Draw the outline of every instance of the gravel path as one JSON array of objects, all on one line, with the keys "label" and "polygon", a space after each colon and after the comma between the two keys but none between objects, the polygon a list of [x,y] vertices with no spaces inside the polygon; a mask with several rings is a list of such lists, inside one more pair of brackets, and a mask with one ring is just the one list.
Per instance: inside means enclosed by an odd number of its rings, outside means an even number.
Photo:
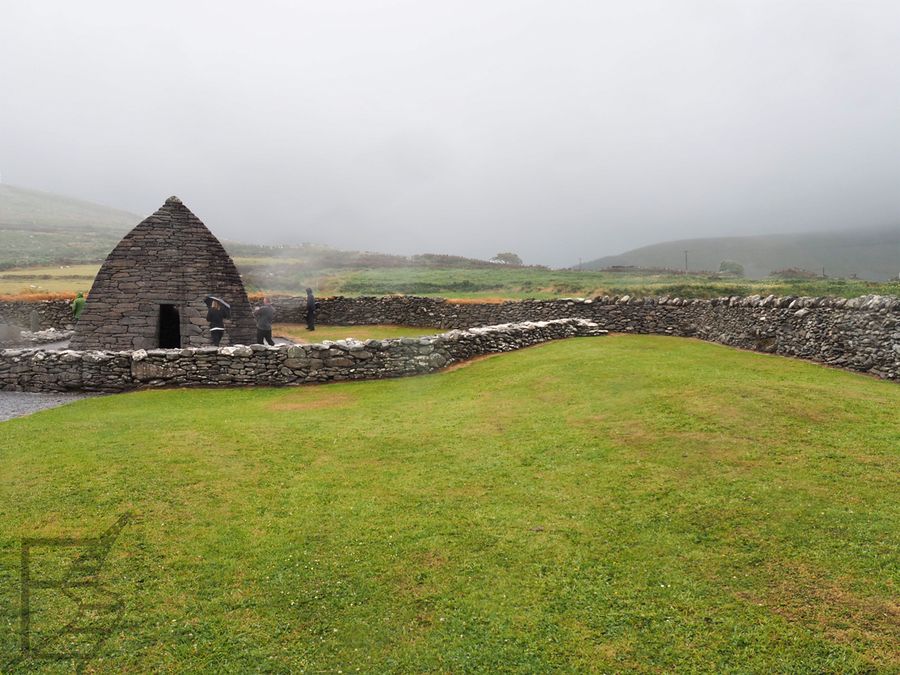
[{"label": "gravel path", "polygon": [[77,400],[97,395],[95,394],[31,393],[19,392],[0,392],[0,421],[27,415],[37,411],[67,404]]}]

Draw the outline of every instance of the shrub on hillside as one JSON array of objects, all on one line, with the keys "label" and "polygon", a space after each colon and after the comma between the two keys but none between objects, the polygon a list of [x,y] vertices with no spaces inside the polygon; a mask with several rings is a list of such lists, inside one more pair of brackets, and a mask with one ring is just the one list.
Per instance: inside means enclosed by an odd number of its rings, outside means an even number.
[{"label": "shrub on hillside", "polygon": [[521,257],[512,252],[502,252],[496,254],[491,260],[491,262],[521,266],[523,263]]},{"label": "shrub on hillside", "polygon": [[819,277],[819,275],[808,270],[797,268],[788,268],[771,272],[770,276],[772,277],[784,279],[814,279]]},{"label": "shrub on hillside", "polygon": [[719,273],[725,275],[737,277],[743,277],[745,272],[742,264],[732,260],[724,260],[720,262]]}]

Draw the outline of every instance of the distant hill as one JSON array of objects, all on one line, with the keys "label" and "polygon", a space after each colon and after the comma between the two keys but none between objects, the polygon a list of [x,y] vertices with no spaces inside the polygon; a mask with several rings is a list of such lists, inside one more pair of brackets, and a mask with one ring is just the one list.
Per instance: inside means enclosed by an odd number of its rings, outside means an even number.
[{"label": "distant hill", "polygon": [[89,231],[110,230],[123,234],[142,220],[142,216],[122,210],[64,196],[7,185],[0,185],[0,229],[48,231],[69,230],[85,230]]},{"label": "distant hill", "polygon": [[854,274],[864,279],[881,280],[896,278],[900,271],[900,226],[896,227],[851,231],[740,237],[690,239],[665,242],[639,248],[617,255],[600,258],[583,264],[583,268],[598,269],[622,265],[650,268],[684,269],[684,250],[688,250],[688,262],[691,270],[718,270],[721,260],[733,260],[742,264],[749,278],[764,278],[774,271],[790,268],[804,269],[820,273],[824,267],[826,275],[834,277],[849,277]]},{"label": "distant hill", "polygon": [[[0,185],[0,269],[37,265],[90,263],[101,262],[125,234],[142,220],[142,216],[122,210],[64,196],[7,185]],[[269,279],[275,275],[299,283],[301,272],[313,269],[353,269],[387,267],[494,268],[490,262],[457,256],[434,254],[407,256],[340,250],[315,244],[267,246],[221,240],[231,256],[267,259],[256,264],[248,262],[242,266],[242,271]],[[279,259],[280,263],[273,265],[271,259]]]},{"label": "distant hill", "polygon": [[63,196],[7,185],[0,185],[0,270],[14,266],[91,262],[102,260],[124,234],[142,219],[137,214]]},{"label": "distant hill", "polygon": [[[102,261],[125,234],[142,220],[143,216],[123,210],[65,196],[8,185],[0,185],[0,269],[23,266],[53,264],[72,264]],[[259,256],[269,255],[276,248],[222,241],[232,255]]]}]

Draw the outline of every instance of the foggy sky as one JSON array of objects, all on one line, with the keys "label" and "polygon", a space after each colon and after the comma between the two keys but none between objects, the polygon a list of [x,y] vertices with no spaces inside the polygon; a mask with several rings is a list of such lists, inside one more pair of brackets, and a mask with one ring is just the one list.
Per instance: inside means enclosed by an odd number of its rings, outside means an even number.
[{"label": "foggy sky", "polygon": [[66,194],[146,214],[175,193],[222,238],[262,243],[314,241],[339,247],[398,253],[436,252],[488,257],[504,249],[518,252],[527,262],[566,265],[664,239],[900,224],[900,4],[894,0],[552,0],[371,0],[155,2],[0,0],[0,169],[5,183]]}]

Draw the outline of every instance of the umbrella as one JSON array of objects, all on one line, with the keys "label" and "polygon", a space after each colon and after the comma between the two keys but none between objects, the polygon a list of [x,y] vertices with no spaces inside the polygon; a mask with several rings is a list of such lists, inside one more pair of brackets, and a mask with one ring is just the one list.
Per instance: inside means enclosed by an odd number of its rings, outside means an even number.
[{"label": "umbrella", "polygon": [[230,310],[231,307],[229,303],[222,299],[216,296],[209,295],[204,299],[204,303],[208,306],[212,305],[213,300],[218,302],[225,308]]}]

